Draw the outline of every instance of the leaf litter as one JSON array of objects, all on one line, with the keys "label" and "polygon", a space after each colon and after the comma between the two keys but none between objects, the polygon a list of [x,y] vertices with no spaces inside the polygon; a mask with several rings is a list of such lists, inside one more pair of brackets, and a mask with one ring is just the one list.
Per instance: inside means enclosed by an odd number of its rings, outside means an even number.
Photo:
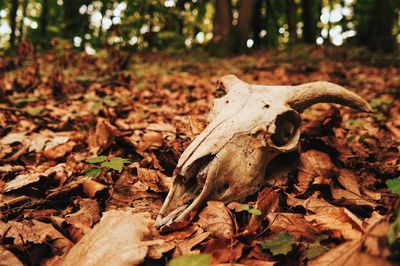
[{"label": "leaf litter", "polygon": [[[206,265],[213,264],[272,265],[276,263],[322,265],[390,265],[399,258],[400,213],[399,208],[400,146],[399,69],[394,66],[379,67],[357,61],[347,51],[305,47],[295,51],[266,52],[223,59],[178,58],[164,54],[133,55],[127,68],[107,68],[108,56],[90,56],[65,50],[58,55],[51,51],[28,58],[19,58],[13,69],[0,69],[0,200],[0,261],[14,265],[91,265],[133,265],[149,263],[153,265]],[[291,154],[273,166],[274,177],[256,194],[239,203],[210,202],[191,217],[191,221],[178,224],[168,232],[157,232],[153,223],[172,181],[171,177],[180,155],[188,145],[207,125],[206,117],[214,99],[216,78],[231,73],[240,76],[243,80],[263,84],[292,85],[318,80],[328,80],[354,90],[368,100],[376,111],[372,116],[328,104],[318,104],[304,112],[301,155]],[[292,64],[281,64],[282,60],[294,62],[299,65],[308,63],[302,53],[308,53],[317,64],[317,68],[304,72]],[[337,53],[345,55],[348,60],[336,61]]]}]

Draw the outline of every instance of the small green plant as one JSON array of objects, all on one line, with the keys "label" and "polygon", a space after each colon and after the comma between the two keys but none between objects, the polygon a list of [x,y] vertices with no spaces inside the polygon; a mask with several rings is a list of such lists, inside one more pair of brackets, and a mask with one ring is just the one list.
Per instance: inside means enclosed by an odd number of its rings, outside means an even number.
[{"label": "small green plant", "polygon": [[251,214],[254,215],[259,216],[263,213],[258,209],[256,208],[252,208],[247,204],[243,204],[239,207],[243,210],[246,211]]},{"label": "small green plant", "polygon": [[400,178],[395,178],[397,179],[390,179],[386,181],[386,184],[390,191],[395,194],[400,194]]},{"label": "small green plant", "polygon": [[101,167],[103,167],[107,169],[107,171],[111,169],[117,171],[121,174],[124,165],[130,163],[130,160],[125,158],[119,157],[114,157],[107,160],[107,156],[102,155],[85,160],[85,162],[92,164],[100,164],[100,166],[96,166],[88,169],[85,172],[85,176],[90,178],[94,178],[99,176],[101,172]]},{"label": "small green plant", "polygon": [[280,255],[286,255],[293,250],[293,245],[303,245],[307,248],[306,250],[307,258],[310,260],[315,258],[321,255],[330,249],[321,245],[320,242],[329,238],[325,235],[318,236],[315,240],[315,242],[311,243],[306,242],[296,241],[293,235],[292,235],[287,232],[280,232],[270,240],[262,241],[257,243],[264,249],[268,249],[271,252],[273,256]]},{"label": "small green plant", "polygon": [[168,266],[207,266],[211,265],[211,255],[207,254],[197,254],[193,255],[188,255],[175,258],[171,260],[168,264]]}]

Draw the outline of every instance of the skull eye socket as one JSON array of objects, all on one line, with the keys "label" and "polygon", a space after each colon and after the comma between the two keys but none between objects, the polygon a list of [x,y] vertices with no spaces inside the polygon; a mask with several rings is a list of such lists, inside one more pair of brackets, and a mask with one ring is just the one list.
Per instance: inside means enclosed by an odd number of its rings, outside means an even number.
[{"label": "skull eye socket", "polygon": [[215,98],[220,98],[226,95],[227,94],[227,90],[226,89],[223,85],[224,84],[218,84],[217,88],[214,93]]},{"label": "skull eye socket", "polygon": [[275,132],[271,135],[271,139],[274,145],[278,147],[286,146],[292,144],[297,144],[298,139],[300,134],[300,127],[301,121],[298,113],[294,111],[289,111],[282,114],[278,115],[275,121]]}]

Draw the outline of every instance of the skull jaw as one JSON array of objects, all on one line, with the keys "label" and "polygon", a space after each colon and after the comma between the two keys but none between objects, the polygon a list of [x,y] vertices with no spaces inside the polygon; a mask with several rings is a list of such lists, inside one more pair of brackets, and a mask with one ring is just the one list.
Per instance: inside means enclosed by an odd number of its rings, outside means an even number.
[{"label": "skull jaw", "polygon": [[255,193],[264,184],[265,178],[265,172],[270,161],[282,152],[272,148],[260,148],[237,150],[237,144],[227,144],[197,175],[197,178],[193,177],[185,182],[185,176],[181,175],[176,175],[172,186],[156,220],[156,227],[161,228],[167,226],[174,222],[180,222],[184,220],[192,210],[196,209],[207,200],[217,200],[226,203],[233,201],[243,202],[246,197]]}]

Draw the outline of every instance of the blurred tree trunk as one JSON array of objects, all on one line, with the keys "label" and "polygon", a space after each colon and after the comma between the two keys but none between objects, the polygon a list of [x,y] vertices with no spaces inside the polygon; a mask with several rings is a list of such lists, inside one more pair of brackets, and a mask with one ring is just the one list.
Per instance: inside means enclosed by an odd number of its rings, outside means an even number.
[{"label": "blurred tree trunk", "polygon": [[15,45],[16,31],[16,23],[17,13],[19,2],[18,0],[11,0],[11,5],[9,17],[10,21],[10,26],[11,30],[10,37],[10,47],[12,47],[12,49]]},{"label": "blurred tree trunk", "polygon": [[286,0],[286,5],[287,21],[288,25],[289,37],[290,43],[294,43],[297,41],[296,26],[296,15],[297,7],[295,1],[296,0]]},{"label": "blurred tree trunk", "polygon": [[317,24],[316,17],[314,13],[315,12],[317,13],[318,17],[320,12],[316,12],[315,8],[314,7],[317,1],[315,0],[302,0],[302,10],[303,30],[303,42],[311,44],[315,44],[316,37],[317,31]]},{"label": "blurred tree trunk", "polygon": [[278,44],[278,31],[279,29],[278,20],[277,9],[276,11],[277,6],[276,3],[273,3],[273,0],[266,0],[267,18],[267,34],[266,38],[267,40],[267,46],[272,47],[276,47]]},{"label": "blurred tree trunk", "polygon": [[256,0],[255,6],[254,9],[254,13],[252,22],[253,26],[253,30],[254,34],[253,36],[254,44],[255,47],[260,47],[261,43],[260,33],[263,28],[263,27],[262,6],[263,2],[262,0]]},{"label": "blurred tree trunk", "polygon": [[355,18],[357,34],[355,38],[360,45],[366,45],[369,49],[386,52],[393,52],[396,48],[396,40],[392,31],[396,21],[396,8],[400,7],[400,3],[396,0],[357,0],[355,7]]},{"label": "blurred tree trunk", "polygon": [[214,7],[215,7],[215,11],[213,19],[213,42],[218,43],[225,40],[225,42],[228,38],[231,30],[232,24],[232,7],[231,0],[215,0]]},{"label": "blurred tree trunk", "polygon": [[80,1],[78,0],[64,0],[64,5],[63,3],[64,11],[64,24],[63,37],[70,39],[77,35],[81,26],[78,19],[80,15],[79,11],[80,5]]},{"label": "blurred tree trunk", "polygon": [[42,43],[45,44],[47,39],[47,34],[48,16],[48,0],[42,0],[42,9],[40,17],[40,30],[41,36],[43,39]]},{"label": "blurred tree trunk", "polygon": [[395,4],[394,0],[384,0],[386,1],[379,0],[375,0],[374,7],[371,13],[372,20],[370,26],[370,36],[368,44],[371,49],[376,50],[387,52],[391,52],[395,50],[396,46],[395,37],[392,32],[396,19],[396,13]]},{"label": "blurred tree trunk", "polygon": [[239,16],[238,26],[239,34],[239,46],[240,44],[239,50],[240,52],[244,51],[247,47],[246,44],[250,34],[252,18],[254,13],[256,13],[254,11],[256,4],[256,0],[245,0],[247,1],[242,1],[240,5]]},{"label": "blurred tree trunk", "polygon": [[[28,0],[23,0],[22,3],[22,18],[25,18],[26,17]],[[21,41],[24,35],[24,24],[22,21],[19,26],[19,34],[20,32],[19,38],[19,42]]]}]

